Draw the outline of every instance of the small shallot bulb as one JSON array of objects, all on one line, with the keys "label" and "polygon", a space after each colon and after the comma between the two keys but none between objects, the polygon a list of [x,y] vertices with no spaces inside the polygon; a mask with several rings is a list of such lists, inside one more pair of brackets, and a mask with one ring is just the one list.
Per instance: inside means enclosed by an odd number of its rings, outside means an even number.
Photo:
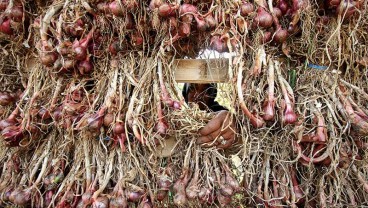
[{"label": "small shallot bulb", "polygon": [[253,12],[254,10],[254,5],[248,2],[243,2],[243,4],[241,6],[240,11],[242,16],[246,16]]},{"label": "small shallot bulb", "polygon": [[134,191],[128,191],[126,192],[126,196],[128,200],[128,201],[133,202],[138,202],[141,198],[143,195],[143,193]]},{"label": "small shallot bulb", "polygon": [[204,32],[202,31],[206,31],[209,27],[209,26],[204,19],[204,18],[198,15],[194,15],[195,19],[197,23],[197,28],[198,30]]},{"label": "small shallot bulb", "polygon": [[166,199],[168,194],[168,190],[158,190],[155,195],[155,199],[159,201],[162,201]]},{"label": "small shallot bulb", "polygon": [[123,124],[124,123],[118,122],[120,123],[116,123],[114,127],[113,131],[115,135],[119,135],[125,133],[125,128]]},{"label": "small shallot bulb", "polygon": [[93,67],[92,63],[88,60],[84,60],[84,61],[79,62],[78,67],[79,73],[83,75],[92,73],[93,69]]},{"label": "small shallot bulb", "polygon": [[107,127],[111,125],[111,124],[114,120],[114,115],[111,113],[107,113],[104,117],[103,124],[105,124],[103,125]]},{"label": "small shallot bulb", "polygon": [[31,198],[31,194],[30,190],[21,190],[23,191],[19,191],[19,192],[14,198],[14,199],[13,203],[19,206],[24,206],[28,204],[30,202]]},{"label": "small shallot bulb", "polygon": [[262,45],[263,44],[270,42],[272,38],[272,33],[268,31],[266,31],[263,35],[261,41]]},{"label": "small shallot bulb", "polygon": [[273,12],[277,18],[281,18],[283,14],[282,13],[282,12],[278,7],[274,7],[273,10]]},{"label": "small shallot bulb", "polygon": [[97,114],[93,114],[95,115],[91,115],[88,119],[87,117],[88,128],[93,131],[97,131],[102,127],[103,121],[103,117]]},{"label": "small shallot bulb", "polygon": [[121,6],[120,1],[114,1],[109,4],[109,8],[112,14],[114,14],[116,16],[123,16],[124,12],[122,5]]},{"label": "small shallot bulb", "polygon": [[266,100],[268,101],[265,101],[263,108],[264,113],[263,118],[266,121],[270,121],[274,120],[275,112],[275,103],[276,102],[272,101]]},{"label": "small shallot bulb", "polygon": [[185,37],[189,36],[191,31],[191,27],[190,24],[184,22],[180,24],[179,27],[178,32],[181,37]]},{"label": "small shallot bulb", "polygon": [[281,11],[284,16],[288,11],[289,9],[289,7],[286,1],[284,0],[279,0],[278,6],[277,6]]},{"label": "small shallot bulb", "polygon": [[8,19],[5,19],[0,25],[0,32],[5,34],[7,35],[11,35],[13,34],[13,30],[12,30],[10,22],[12,20]]},{"label": "small shallot bulb", "polygon": [[296,122],[297,120],[297,116],[294,112],[292,107],[290,105],[286,105],[285,111],[284,112],[283,123],[286,124],[292,124]]},{"label": "small shallot bulb", "polygon": [[0,131],[1,131],[6,128],[10,126],[12,126],[16,125],[16,121],[13,119],[8,119],[10,118],[2,120],[0,122]]},{"label": "small shallot bulb", "polygon": [[215,50],[220,53],[224,52],[228,52],[229,50],[227,46],[226,42],[225,42],[222,40],[221,40],[220,36],[216,36],[218,35],[211,37],[210,45],[211,49]]},{"label": "small shallot bulb", "polygon": [[257,15],[254,20],[257,26],[258,24],[260,27],[267,28],[271,27],[273,23],[273,19],[271,15],[261,7],[259,7],[257,11]]},{"label": "small shallot bulb", "polygon": [[47,109],[42,107],[38,112],[38,116],[42,119],[45,120],[51,118],[51,114],[50,113]]},{"label": "small shallot bulb", "polygon": [[114,196],[110,198],[109,208],[124,208],[128,207],[128,205],[126,199],[120,196],[114,197]]},{"label": "small shallot bulb", "polygon": [[179,12],[180,16],[184,15],[188,13],[193,14],[197,14],[198,12],[198,11],[197,7],[191,4],[190,4],[185,3],[181,5],[180,8]]},{"label": "small shallot bulb", "polygon": [[177,110],[180,110],[181,109],[181,105],[180,102],[176,101],[173,101],[173,108]]},{"label": "small shallot bulb", "polygon": [[274,35],[274,39],[277,43],[281,43],[285,42],[288,37],[288,33],[287,30],[283,29],[280,26],[275,33]]},{"label": "small shallot bulb", "polygon": [[40,60],[43,65],[48,66],[49,66],[49,67],[53,65],[58,58],[58,54],[54,52],[42,52],[40,56]]},{"label": "small shallot bulb", "polygon": [[95,200],[92,205],[93,208],[109,208],[109,199],[105,196],[101,196],[96,199]]},{"label": "small shallot bulb", "polygon": [[15,102],[15,97],[10,94],[11,93],[3,92],[5,93],[0,93],[0,105],[2,106],[6,106],[11,104]]},{"label": "small shallot bulb", "polygon": [[174,15],[176,10],[179,7],[176,5],[170,5],[169,3],[165,3],[160,6],[159,5],[158,12],[159,16],[164,17],[168,17]]},{"label": "small shallot bulb", "polygon": [[206,22],[209,28],[216,28],[217,24],[217,22],[213,16],[214,15],[210,14],[206,16],[205,19]]},{"label": "small shallot bulb", "polygon": [[90,205],[92,202],[92,195],[91,191],[89,191],[85,192],[82,196],[82,201],[84,205]]}]

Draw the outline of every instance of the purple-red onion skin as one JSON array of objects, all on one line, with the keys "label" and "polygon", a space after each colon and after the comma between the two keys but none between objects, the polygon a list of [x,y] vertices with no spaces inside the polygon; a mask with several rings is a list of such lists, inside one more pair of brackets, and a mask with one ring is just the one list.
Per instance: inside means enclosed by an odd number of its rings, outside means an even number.
[{"label": "purple-red onion skin", "polygon": [[1,32],[7,35],[13,35],[13,29],[11,27],[11,20],[9,19],[5,19],[0,25],[0,32]]},{"label": "purple-red onion skin", "polygon": [[15,97],[10,94],[5,92],[6,93],[1,93],[0,96],[0,105],[2,106],[6,106],[11,104],[15,102]]},{"label": "purple-red onion skin", "polygon": [[289,7],[286,1],[284,0],[279,0],[279,3],[277,7],[281,10],[282,14],[284,15],[288,12],[289,8]]},{"label": "purple-red onion skin", "polygon": [[179,11],[179,15],[182,16],[187,13],[196,14],[198,13],[198,8],[195,6],[191,4],[185,3],[181,5]]},{"label": "purple-red onion skin", "polygon": [[240,12],[242,16],[247,16],[253,12],[254,12],[254,5],[248,2],[243,2],[243,3],[240,8]]},{"label": "purple-red onion skin", "polygon": [[16,194],[15,194],[13,203],[20,206],[24,206],[28,204],[29,202],[30,204],[31,196],[30,190],[23,190],[21,191],[20,191]]},{"label": "purple-red onion skin", "polygon": [[273,10],[274,13],[277,18],[281,18],[283,14],[281,10],[282,9],[277,8],[279,7],[274,7]]},{"label": "purple-red onion skin", "polygon": [[163,3],[163,4],[159,6],[158,11],[159,16],[164,17],[168,17],[174,15],[177,7],[169,4],[170,3]]},{"label": "purple-red onion skin", "polygon": [[124,13],[122,5],[120,5],[119,1],[114,1],[109,4],[109,8],[112,14],[116,16],[123,16]]},{"label": "purple-red onion skin", "polygon": [[277,29],[274,35],[274,39],[277,43],[281,43],[285,42],[289,35],[287,30],[280,28],[278,29]]},{"label": "purple-red onion skin", "polygon": [[89,205],[93,203],[92,195],[91,191],[89,191],[85,192],[82,196],[82,198],[81,201],[82,201],[84,205]]},{"label": "purple-red onion skin", "polygon": [[121,123],[116,123],[114,127],[113,131],[115,135],[119,135],[125,133],[125,128],[123,124]]},{"label": "purple-red onion skin", "polygon": [[227,46],[226,42],[225,42],[218,36],[214,36],[211,38],[210,45],[211,49],[215,50],[220,53],[227,52],[229,52],[229,50]]},{"label": "purple-red onion skin", "polygon": [[183,205],[187,204],[187,199],[185,190],[189,180],[187,174],[189,173],[184,173],[184,176],[183,176],[176,181],[173,187],[175,193],[174,198],[174,204],[178,206],[185,206]]},{"label": "purple-red onion skin", "polygon": [[89,60],[85,60],[80,62],[79,61],[78,67],[78,71],[79,69],[80,74],[84,75],[85,74],[91,74],[93,70],[93,66],[91,62]]},{"label": "purple-red onion skin", "polygon": [[126,208],[128,207],[128,203],[124,197],[121,197],[118,196],[110,198],[109,208]]},{"label": "purple-red onion skin", "polygon": [[126,194],[127,200],[131,202],[137,202],[142,198],[143,194],[139,192],[131,191],[127,191]]},{"label": "purple-red onion skin", "polygon": [[206,24],[207,22],[208,27],[212,29],[217,27],[218,23],[217,22],[213,16],[214,15],[210,14],[205,17]]},{"label": "purple-red onion skin", "polygon": [[94,199],[96,200],[92,203],[92,207],[95,208],[109,208],[109,199],[105,196],[100,196],[101,197],[97,197],[97,199]]},{"label": "purple-red onion skin", "polygon": [[24,135],[20,126],[9,126],[5,128],[4,128],[1,132],[2,135],[6,144],[11,147],[16,146],[18,146],[20,141],[23,139]]},{"label": "purple-red onion skin", "polygon": [[272,38],[272,33],[268,31],[266,31],[266,33],[265,31],[261,40],[261,43],[264,44],[270,42]]},{"label": "purple-red onion skin", "polygon": [[12,126],[16,125],[16,121],[11,119],[3,119],[5,120],[1,120],[0,123],[0,131],[1,131],[6,128],[10,126]]},{"label": "purple-red onion skin", "polygon": [[263,108],[264,112],[263,119],[266,121],[270,121],[274,120],[275,114],[275,102],[273,101],[269,101],[267,100],[264,104]]},{"label": "purple-red onion skin", "polygon": [[181,37],[185,37],[189,36],[191,31],[191,27],[190,24],[184,22],[180,24],[179,27],[178,32]]},{"label": "purple-red onion skin", "polygon": [[257,15],[254,19],[256,26],[261,26],[259,27],[267,28],[271,27],[273,23],[273,19],[271,14],[270,14],[261,7],[259,7],[257,11]]},{"label": "purple-red onion skin", "polygon": [[42,52],[40,56],[40,60],[43,65],[51,67],[49,66],[51,66],[55,63],[58,58],[58,54],[54,52]]},{"label": "purple-red onion skin", "polygon": [[168,194],[168,190],[158,190],[155,195],[155,199],[159,201],[162,201],[166,199]]}]

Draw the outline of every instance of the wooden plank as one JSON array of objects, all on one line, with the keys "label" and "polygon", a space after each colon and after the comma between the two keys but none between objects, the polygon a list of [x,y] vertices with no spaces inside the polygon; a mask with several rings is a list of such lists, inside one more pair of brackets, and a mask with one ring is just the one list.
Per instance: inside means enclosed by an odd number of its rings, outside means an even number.
[{"label": "wooden plank", "polygon": [[224,59],[181,59],[175,60],[174,65],[175,80],[179,83],[213,83],[228,82],[228,75],[229,59],[222,58]]}]

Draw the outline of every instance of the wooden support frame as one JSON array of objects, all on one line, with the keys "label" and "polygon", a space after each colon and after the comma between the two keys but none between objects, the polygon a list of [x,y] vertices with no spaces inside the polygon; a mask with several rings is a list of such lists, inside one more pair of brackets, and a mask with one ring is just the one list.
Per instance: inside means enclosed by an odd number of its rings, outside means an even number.
[{"label": "wooden support frame", "polygon": [[223,58],[219,59],[178,59],[174,61],[174,66],[175,80],[179,83],[219,83],[228,81],[228,75],[229,59]]}]

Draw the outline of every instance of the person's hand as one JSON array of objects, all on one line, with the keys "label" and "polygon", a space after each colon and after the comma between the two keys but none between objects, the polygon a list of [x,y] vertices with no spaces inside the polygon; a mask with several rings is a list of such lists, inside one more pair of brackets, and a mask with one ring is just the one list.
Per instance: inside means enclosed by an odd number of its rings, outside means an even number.
[{"label": "person's hand", "polygon": [[210,120],[206,126],[202,128],[199,132],[201,136],[197,139],[197,143],[206,147],[210,147],[215,145],[219,148],[225,149],[231,147],[235,140],[235,134],[237,130],[236,129],[234,123],[231,119],[231,115],[228,111],[224,110],[223,111],[219,111],[215,117],[211,120]]}]

